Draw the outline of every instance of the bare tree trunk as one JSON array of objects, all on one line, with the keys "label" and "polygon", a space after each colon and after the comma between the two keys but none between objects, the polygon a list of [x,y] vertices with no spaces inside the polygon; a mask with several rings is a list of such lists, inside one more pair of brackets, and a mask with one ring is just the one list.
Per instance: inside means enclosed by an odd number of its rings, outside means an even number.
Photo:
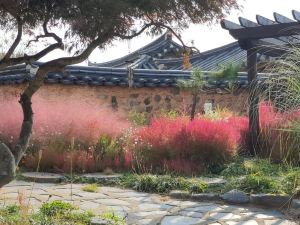
[{"label": "bare tree trunk", "polygon": [[197,103],[197,99],[198,95],[197,94],[193,94],[192,97],[192,104],[191,113],[190,120],[193,121],[195,117],[196,107]]},{"label": "bare tree trunk", "polygon": [[29,143],[32,132],[33,122],[33,115],[32,104],[31,100],[36,91],[43,85],[44,76],[48,73],[48,71],[40,68],[36,75],[36,79],[30,82],[28,86],[25,90],[21,95],[19,102],[21,105],[23,113],[23,120],[19,137],[18,141],[13,151],[11,151],[5,144],[0,144],[0,188],[13,180],[15,176],[16,168],[20,162],[26,151]]},{"label": "bare tree trunk", "polygon": [[19,138],[18,142],[14,150],[14,156],[16,165],[18,165],[27,149],[31,135],[32,131],[33,121],[33,115],[32,104],[31,100],[33,93],[30,95],[26,94],[26,90],[21,96],[19,102],[21,105],[23,113],[23,121]]},{"label": "bare tree trunk", "polygon": [[15,163],[15,159],[12,153],[8,147],[4,144],[0,144],[0,188],[13,180],[15,175],[15,167],[16,169]]},{"label": "bare tree trunk", "polygon": [[21,129],[18,142],[15,147],[13,152],[4,144],[0,144],[0,188],[5,185],[9,183],[14,179],[15,175],[16,166],[18,165],[22,158],[28,147],[29,141],[31,136],[33,123],[33,113],[31,105],[31,100],[32,95],[27,95],[25,90],[22,94],[19,101],[22,107],[23,113],[23,120]]}]

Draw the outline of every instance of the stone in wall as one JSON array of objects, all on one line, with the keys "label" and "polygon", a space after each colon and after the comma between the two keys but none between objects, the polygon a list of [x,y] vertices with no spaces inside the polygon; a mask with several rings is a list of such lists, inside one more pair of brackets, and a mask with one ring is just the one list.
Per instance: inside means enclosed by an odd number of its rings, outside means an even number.
[{"label": "stone in wall", "polygon": [[161,96],[159,95],[155,95],[155,99],[154,97],[155,101],[155,102],[159,103],[161,100]]},{"label": "stone in wall", "polygon": [[150,97],[146,97],[144,100],[144,104],[148,106],[149,105],[151,104],[151,98]]}]

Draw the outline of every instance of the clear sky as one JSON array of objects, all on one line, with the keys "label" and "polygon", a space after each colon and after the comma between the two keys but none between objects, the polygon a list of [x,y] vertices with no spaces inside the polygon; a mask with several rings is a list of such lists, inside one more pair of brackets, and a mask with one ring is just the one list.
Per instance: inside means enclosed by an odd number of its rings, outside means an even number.
[{"label": "clear sky", "polygon": [[[234,22],[238,22],[238,15],[254,21],[256,14],[258,14],[268,18],[273,19],[273,12],[277,12],[288,17],[292,18],[292,9],[300,10],[300,0],[239,0],[239,2],[243,7],[242,11],[232,11],[231,14],[226,18]],[[190,28],[182,32],[182,37],[186,44],[194,40],[194,45],[202,52],[206,50],[212,49],[234,41],[227,31],[221,28],[220,24],[210,25],[191,25]],[[142,35],[134,39],[129,42],[128,41],[118,42],[114,42],[113,45],[104,51],[96,50],[92,53],[89,59],[92,62],[104,62],[121,57],[147,44],[155,39],[145,35]],[[62,54],[58,52],[55,52],[46,58],[49,59]]]}]

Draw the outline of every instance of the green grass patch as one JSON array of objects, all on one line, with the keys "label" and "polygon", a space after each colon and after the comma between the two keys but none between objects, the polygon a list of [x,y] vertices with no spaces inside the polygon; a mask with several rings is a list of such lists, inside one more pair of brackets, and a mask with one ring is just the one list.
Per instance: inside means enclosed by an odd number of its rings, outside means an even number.
[{"label": "green grass patch", "polygon": [[273,164],[270,160],[255,158],[248,159],[246,158],[238,158],[233,162],[227,165],[227,167],[220,173],[229,181],[224,189],[226,191],[233,189],[238,189],[244,191],[248,193],[259,193],[282,194],[288,194],[293,195],[300,186],[300,168],[282,164]]},{"label": "green grass patch", "polygon": [[158,175],[146,174],[142,175],[134,174],[132,175],[127,175],[122,177],[120,181],[120,185],[127,188],[131,188],[135,190],[145,192],[164,193],[168,193],[173,190],[184,190],[188,191],[192,193],[203,193],[208,187],[208,185],[198,179],[179,177],[172,176],[168,175]]},{"label": "green grass patch", "polygon": [[80,189],[83,191],[88,192],[94,192],[94,193],[98,192],[98,188],[97,184],[89,184],[84,186]]},{"label": "green grass patch", "polygon": [[113,212],[107,212],[101,215],[101,217],[107,221],[109,225],[124,225],[126,224],[124,220],[120,217],[118,216]]},{"label": "green grass patch", "polygon": [[209,193],[223,193],[233,189],[237,189],[249,193],[262,193],[279,194],[300,195],[300,167],[294,167],[290,165],[280,164],[273,164],[270,160],[255,158],[244,158],[238,157],[232,162],[224,166],[224,169],[220,172],[212,174],[206,174],[205,177],[224,177],[227,181],[226,185],[209,186],[199,178],[191,177],[183,177],[172,175],[139,174],[126,174],[119,178],[109,180],[99,181],[95,179],[76,176],[70,177],[65,180],[67,182],[96,184],[110,186],[117,186],[125,188],[130,188],[140,192],[161,193],[168,193],[173,190],[184,190],[193,193],[200,193],[204,192]]},{"label": "green grass patch", "polygon": [[[52,225],[56,224],[65,225],[89,225],[91,220],[95,215],[91,212],[82,212],[78,210],[78,208],[69,203],[64,202],[60,201],[54,201],[52,202],[44,203],[40,209],[37,213],[30,214],[28,209],[24,208],[24,206],[11,205],[0,209],[0,224],[3,225]],[[124,225],[125,221],[121,218],[117,216],[112,212],[108,212],[110,213],[105,213],[100,217],[108,221],[108,224],[113,225]]]}]

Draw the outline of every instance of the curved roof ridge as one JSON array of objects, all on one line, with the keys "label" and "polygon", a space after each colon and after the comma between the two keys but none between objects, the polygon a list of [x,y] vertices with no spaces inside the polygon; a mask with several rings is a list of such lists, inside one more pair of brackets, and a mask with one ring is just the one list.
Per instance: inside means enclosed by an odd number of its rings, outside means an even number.
[{"label": "curved roof ridge", "polygon": [[[190,60],[196,59],[211,54],[221,51],[225,50],[232,47],[239,47],[240,49],[238,42],[234,42],[227,44],[223,46],[222,46],[212,49],[199,53],[193,54],[195,55],[190,56]],[[183,58],[181,56],[180,58],[166,59],[155,59],[155,61],[162,62],[173,62],[175,63],[183,60]]]},{"label": "curved roof ridge", "polygon": [[168,42],[178,48],[182,48],[182,46],[174,41],[170,38],[167,37],[168,33],[166,31],[166,33],[160,36],[160,37],[141,48],[140,48],[133,52],[124,56],[107,62],[99,63],[95,63],[89,62],[88,66],[97,66],[104,67],[113,66],[117,64],[121,65],[124,64],[125,61],[128,61],[133,58],[137,57],[141,55],[147,55],[152,53],[150,52],[155,50],[164,44]]}]

